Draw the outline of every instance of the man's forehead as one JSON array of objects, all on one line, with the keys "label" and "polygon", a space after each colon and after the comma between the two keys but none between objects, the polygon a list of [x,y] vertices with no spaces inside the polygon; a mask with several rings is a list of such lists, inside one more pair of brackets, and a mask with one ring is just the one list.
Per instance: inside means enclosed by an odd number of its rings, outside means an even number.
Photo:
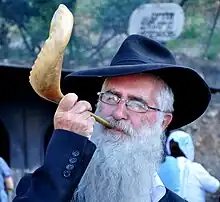
[{"label": "man's forehead", "polygon": [[135,75],[122,76],[114,77],[110,77],[106,79],[102,87],[102,91],[110,90],[114,92],[114,93],[118,93],[120,96],[127,97],[133,96],[139,98],[144,99],[146,102],[150,103],[155,101],[157,93],[160,91],[162,84],[163,86],[163,81],[156,77],[156,76],[149,74],[137,74]]},{"label": "man's forehead", "polygon": [[131,75],[128,75],[111,77],[107,77],[104,82],[102,88],[103,89],[107,88],[105,87],[110,87],[114,86],[116,88],[120,86],[124,86],[125,87],[127,86],[135,88],[140,88],[140,87],[144,89],[144,88],[152,86],[156,86],[155,87],[163,85],[164,83],[160,78],[152,74],[135,74]]}]

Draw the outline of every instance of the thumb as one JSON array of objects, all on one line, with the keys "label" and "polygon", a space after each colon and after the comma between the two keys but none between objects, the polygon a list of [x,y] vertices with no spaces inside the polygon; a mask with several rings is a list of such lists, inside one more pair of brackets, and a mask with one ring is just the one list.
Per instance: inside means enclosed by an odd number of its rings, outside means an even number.
[{"label": "thumb", "polygon": [[69,93],[63,97],[60,102],[57,109],[58,110],[63,112],[68,111],[74,106],[78,99],[78,96],[74,93]]}]

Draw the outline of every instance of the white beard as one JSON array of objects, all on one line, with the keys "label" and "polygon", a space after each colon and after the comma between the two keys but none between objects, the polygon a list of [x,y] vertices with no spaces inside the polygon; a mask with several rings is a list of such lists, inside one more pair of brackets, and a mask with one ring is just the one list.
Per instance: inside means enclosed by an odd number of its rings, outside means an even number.
[{"label": "white beard", "polygon": [[74,195],[75,201],[80,202],[150,202],[151,200],[152,179],[160,165],[163,155],[163,146],[162,142],[163,138],[163,134],[161,126],[161,121],[159,121],[152,126],[144,126],[136,132],[131,125],[125,124],[125,121],[116,121],[110,116],[108,119],[115,127],[122,129],[127,135],[125,136],[107,133],[100,124],[96,124],[91,140],[96,144],[97,148],[82,178]]}]

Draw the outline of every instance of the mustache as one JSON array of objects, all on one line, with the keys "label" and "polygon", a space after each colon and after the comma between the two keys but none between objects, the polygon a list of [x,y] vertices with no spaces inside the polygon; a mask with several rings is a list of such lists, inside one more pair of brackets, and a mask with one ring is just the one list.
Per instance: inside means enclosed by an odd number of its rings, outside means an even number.
[{"label": "mustache", "polygon": [[135,136],[133,135],[137,134],[137,132],[130,123],[125,122],[127,121],[121,120],[117,120],[112,117],[106,117],[106,120],[109,121],[109,122],[113,127],[114,128],[123,132],[127,135],[130,136]]}]

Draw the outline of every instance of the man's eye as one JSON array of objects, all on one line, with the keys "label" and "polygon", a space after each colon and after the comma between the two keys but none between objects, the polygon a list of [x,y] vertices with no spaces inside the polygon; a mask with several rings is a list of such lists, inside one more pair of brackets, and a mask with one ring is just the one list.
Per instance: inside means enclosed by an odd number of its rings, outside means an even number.
[{"label": "man's eye", "polygon": [[105,98],[106,101],[114,103],[118,101],[118,97],[116,95],[112,94],[107,94],[106,93]]},{"label": "man's eye", "polygon": [[112,97],[107,97],[108,100],[116,100],[116,98],[111,96]]},{"label": "man's eye", "polygon": [[138,111],[146,109],[145,108],[145,104],[139,101],[133,100],[131,100],[128,104],[130,109],[131,108],[133,110]]},{"label": "man's eye", "polygon": [[115,95],[110,93],[106,93],[105,95],[104,93],[105,97],[107,97],[109,99],[114,99]]}]

